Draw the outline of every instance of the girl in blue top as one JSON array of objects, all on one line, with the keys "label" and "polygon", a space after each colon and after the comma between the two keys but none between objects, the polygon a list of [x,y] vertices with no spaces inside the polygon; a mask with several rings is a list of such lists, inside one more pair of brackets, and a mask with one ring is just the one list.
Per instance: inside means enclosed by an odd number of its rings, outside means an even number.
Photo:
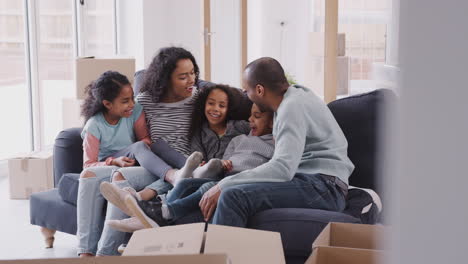
[{"label": "girl in blue top", "polygon": [[142,106],[134,101],[133,89],[126,76],[114,71],[106,71],[98,79],[87,87],[87,97],[82,107],[82,114],[86,121],[82,132],[84,159],[83,165],[84,169],[80,176],[77,201],[77,234],[79,241],[78,255],[83,256],[91,256],[95,254],[101,233],[104,220],[103,210],[106,202],[98,190],[101,182],[110,180],[111,173],[119,167],[135,166],[136,161],[134,153],[138,152],[140,156],[155,157],[147,145],[151,143]]}]

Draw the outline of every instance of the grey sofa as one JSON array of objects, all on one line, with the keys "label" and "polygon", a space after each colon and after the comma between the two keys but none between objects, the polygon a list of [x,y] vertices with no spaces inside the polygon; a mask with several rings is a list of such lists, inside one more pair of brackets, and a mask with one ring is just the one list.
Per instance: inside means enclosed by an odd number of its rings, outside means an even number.
[{"label": "grey sofa", "polygon": [[[30,199],[30,216],[31,224],[40,226],[48,242],[48,246],[52,246],[54,230],[76,235],[76,202],[79,174],[82,169],[82,141],[80,136],[81,128],[71,128],[60,132],[56,139],[54,147],[54,179],[56,188],[45,192],[33,194]],[[359,187],[370,188],[382,193],[377,184],[379,176],[378,171],[378,166],[382,156],[379,147],[378,124],[382,106],[389,101],[393,101],[395,97],[394,93],[388,90],[381,89],[368,93],[337,100],[328,105],[337,120],[349,142],[348,153],[356,168],[350,178],[350,184]],[[288,263],[303,263],[310,254],[312,242],[328,222],[376,223],[378,215],[374,213],[370,216],[361,215],[361,208],[368,203],[351,191],[348,195],[348,205],[344,212],[334,212],[312,209],[299,209],[295,208],[281,209],[273,209],[260,212],[250,219],[248,227],[258,229],[276,231],[281,233],[285,255]],[[239,116],[247,117],[250,111],[250,104],[244,100],[239,102]],[[138,93],[139,78],[136,78],[135,88]],[[200,82],[199,86],[206,85],[206,82]]]}]

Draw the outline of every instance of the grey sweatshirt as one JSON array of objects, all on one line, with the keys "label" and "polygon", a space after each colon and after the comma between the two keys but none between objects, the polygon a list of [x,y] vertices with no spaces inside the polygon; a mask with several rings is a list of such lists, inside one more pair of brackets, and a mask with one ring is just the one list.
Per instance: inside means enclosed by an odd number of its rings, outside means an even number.
[{"label": "grey sweatshirt", "polygon": [[274,142],[272,133],[262,136],[240,135],[234,138],[229,144],[223,156],[223,160],[231,160],[233,169],[226,175],[233,175],[243,171],[255,168],[267,162],[272,158],[274,151]]},{"label": "grey sweatshirt", "polygon": [[240,135],[244,134],[248,134],[250,131],[250,126],[248,122],[243,120],[228,120],[225,135],[220,138],[216,133],[209,128],[207,123],[204,123],[200,132],[193,136],[191,143],[191,152],[198,151],[203,154],[203,160],[208,161],[213,158],[221,159],[223,156],[226,148],[232,139]]},{"label": "grey sweatshirt", "polygon": [[275,139],[275,150],[272,159],[268,162],[256,168],[223,178],[219,183],[221,189],[237,184],[261,182],[282,182],[292,180],[296,173],[313,174],[319,173],[337,177],[347,184],[354,167],[347,155],[347,141],[341,129],[329,109],[322,100],[307,88],[297,85],[293,85],[288,88],[279,107],[274,115],[273,135]]}]

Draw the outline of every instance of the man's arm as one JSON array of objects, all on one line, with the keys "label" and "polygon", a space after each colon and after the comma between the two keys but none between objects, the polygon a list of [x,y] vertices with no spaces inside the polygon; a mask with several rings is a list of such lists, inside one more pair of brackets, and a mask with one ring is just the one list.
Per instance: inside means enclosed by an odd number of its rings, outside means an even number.
[{"label": "man's arm", "polygon": [[268,162],[254,169],[248,170],[225,178],[218,183],[221,189],[234,185],[247,183],[262,182],[278,182],[289,181],[294,177],[302,157],[304,151],[306,139],[306,132],[307,128],[304,124],[304,111],[301,105],[285,105],[286,109],[279,113],[275,121],[276,132],[275,135],[275,151],[272,159]]}]

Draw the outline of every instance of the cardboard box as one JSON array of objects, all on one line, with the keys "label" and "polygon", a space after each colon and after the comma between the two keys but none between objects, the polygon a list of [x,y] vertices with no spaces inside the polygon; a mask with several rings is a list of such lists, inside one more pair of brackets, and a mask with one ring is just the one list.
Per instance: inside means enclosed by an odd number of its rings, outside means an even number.
[{"label": "cardboard box", "polygon": [[[305,85],[310,88],[319,95],[323,95],[323,90],[318,90],[318,88],[323,89],[324,85],[324,57],[310,56],[306,63],[307,67],[311,71],[307,75],[305,81]],[[349,93],[350,73],[350,58],[346,56],[338,56],[337,59],[337,95],[345,95]]]},{"label": "cardboard box", "polygon": [[196,255],[161,256],[136,256],[130,257],[108,256],[104,257],[88,258],[44,259],[14,260],[0,260],[0,264],[130,264],[128,263],[137,264],[184,264],[188,263],[193,264],[229,264],[228,257],[224,254],[206,254],[202,255],[198,254]]},{"label": "cardboard box", "polygon": [[309,258],[304,264],[374,264],[383,263],[382,261],[387,253],[383,251],[379,250],[371,250],[347,248],[321,247],[316,247]]},{"label": "cardboard box", "polygon": [[133,83],[135,70],[135,58],[104,58],[86,57],[81,58],[77,58],[75,62],[75,83],[76,99],[85,99],[85,88],[88,84],[97,79],[100,75],[106,71],[110,70],[117,71],[124,75],[128,78],[131,83]]},{"label": "cardboard box", "polygon": [[32,193],[48,190],[54,188],[53,169],[53,158],[52,151],[47,151],[33,153],[19,157],[9,159],[8,162],[9,173],[10,195],[10,199],[28,199]]},{"label": "cardboard box", "polygon": [[141,230],[134,233],[122,255],[127,256],[158,255],[203,254],[227,254],[231,264],[266,263],[285,263],[280,234],[275,232],[257,230],[208,224],[206,232],[204,223],[191,224],[165,227]]},{"label": "cardboard box", "polygon": [[306,264],[373,264],[381,263],[380,259],[384,257],[386,253],[383,246],[380,242],[388,231],[388,227],[373,225],[342,223],[329,223],[321,232],[312,245],[312,254],[306,262]]},{"label": "cardboard box", "polygon": [[321,246],[340,247],[383,250],[384,248],[380,241],[387,231],[387,227],[376,225],[357,224],[343,223],[329,223],[316,239],[311,247],[314,248]]},{"label": "cardboard box", "polygon": [[62,128],[64,129],[78,127],[83,127],[84,125],[84,118],[80,115],[81,111],[80,107],[84,100],[80,99],[70,98],[63,98],[62,101]]},{"label": "cardboard box", "polygon": [[[324,32],[312,32],[309,34],[310,44],[310,51],[312,56],[324,56],[324,44],[325,46],[324,40],[325,42]],[[345,33],[338,33],[337,38],[337,56],[345,56],[345,42],[346,38],[345,37]]]}]

